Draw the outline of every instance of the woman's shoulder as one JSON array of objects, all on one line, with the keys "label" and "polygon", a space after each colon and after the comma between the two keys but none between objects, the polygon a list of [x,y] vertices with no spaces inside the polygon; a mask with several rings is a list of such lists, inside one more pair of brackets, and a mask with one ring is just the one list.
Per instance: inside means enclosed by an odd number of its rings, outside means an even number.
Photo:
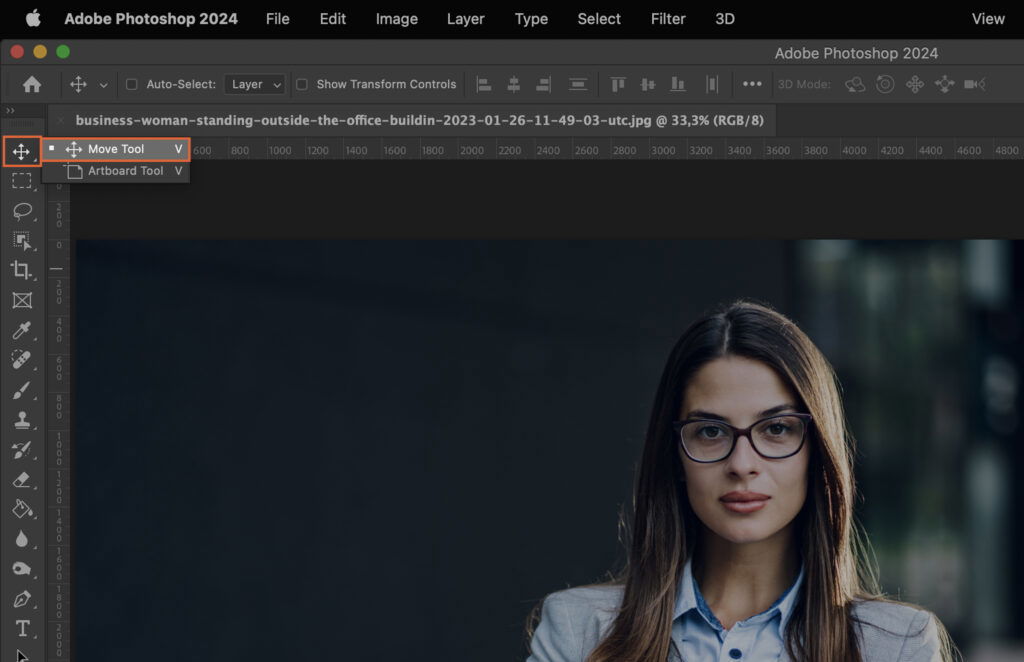
[{"label": "woman's shoulder", "polygon": [[883,599],[865,599],[852,602],[851,615],[857,624],[865,660],[871,660],[928,661],[940,659],[941,643],[938,627],[938,620],[932,612],[915,605]]},{"label": "woman's shoulder", "polygon": [[[928,610],[904,603],[882,599],[854,600],[851,606],[851,615],[857,626],[864,662],[938,662],[941,658],[942,646],[936,617]],[[550,593],[545,598],[542,622],[535,637],[539,649],[569,651],[575,655],[591,650],[604,634],[614,618],[621,604],[624,586],[608,583],[572,587]],[[547,659],[539,656],[530,659]]]},{"label": "woman's shoulder", "polygon": [[598,584],[567,588],[550,593],[544,599],[541,617],[531,642],[531,655],[526,662],[536,662],[552,660],[583,660],[605,633],[613,620],[621,601],[624,586],[613,584]]},{"label": "woman's shoulder", "polygon": [[860,599],[852,601],[852,613],[856,619],[882,627],[892,627],[906,629],[914,620],[921,620],[932,613],[918,606],[902,602],[883,599]]},{"label": "woman's shoulder", "polygon": [[604,583],[606,584],[595,584],[572,587],[553,592],[547,596],[546,601],[558,604],[571,613],[582,616],[594,613],[612,613],[616,611],[621,603],[624,588],[623,584]]},{"label": "woman's shoulder", "polygon": [[559,590],[549,595],[545,602],[554,610],[562,612],[579,632],[583,640],[592,644],[603,635],[617,614],[621,605],[624,588],[622,584],[605,583],[580,586]]},{"label": "woman's shoulder", "polygon": [[[851,614],[857,623],[892,632],[904,636],[913,630],[911,626],[916,626],[920,629],[928,625],[931,619],[935,617],[933,613],[919,606],[892,600],[880,599],[856,599],[851,604]],[[622,584],[607,583],[578,586],[555,591],[549,594],[546,599],[551,604],[557,603],[561,608],[573,613],[606,612],[615,612],[621,603],[624,588]]]}]

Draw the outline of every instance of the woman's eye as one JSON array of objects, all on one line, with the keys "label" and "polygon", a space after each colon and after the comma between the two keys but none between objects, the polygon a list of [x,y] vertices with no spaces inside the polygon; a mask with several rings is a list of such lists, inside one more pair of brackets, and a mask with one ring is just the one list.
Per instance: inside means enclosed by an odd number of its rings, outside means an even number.
[{"label": "woman's eye", "polygon": [[718,438],[722,434],[722,430],[720,428],[712,426],[708,426],[701,429],[700,434],[704,437],[710,439]]},{"label": "woman's eye", "polygon": [[779,423],[775,423],[768,426],[768,433],[774,436],[780,436],[788,431],[788,426]]}]

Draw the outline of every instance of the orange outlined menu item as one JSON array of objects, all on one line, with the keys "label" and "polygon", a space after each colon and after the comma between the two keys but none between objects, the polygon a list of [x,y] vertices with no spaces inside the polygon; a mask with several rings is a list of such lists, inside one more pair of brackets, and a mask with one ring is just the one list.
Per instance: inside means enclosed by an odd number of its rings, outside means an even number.
[{"label": "orange outlined menu item", "polygon": [[146,163],[191,163],[191,137],[52,137],[11,135],[4,137],[3,167],[41,167],[43,163],[91,162]]}]

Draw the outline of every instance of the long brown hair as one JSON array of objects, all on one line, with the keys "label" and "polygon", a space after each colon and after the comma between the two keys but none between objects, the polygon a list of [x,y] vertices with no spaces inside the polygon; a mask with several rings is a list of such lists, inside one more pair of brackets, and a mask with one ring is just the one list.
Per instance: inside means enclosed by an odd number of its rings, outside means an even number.
[{"label": "long brown hair", "polygon": [[[682,482],[683,469],[671,425],[679,413],[686,384],[706,362],[730,354],[760,361],[774,369],[798,395],[802,405],[813,417],[807,499],[796,519],[796,537],[804,564],[805,580],[784,636],[790,658],[810,662],[861,661],[852,603],[860,599],[883,599],[865,552],[869,550],[853,515],[855,486],[852,469],[854,442],[846,427],[839,385],[831,365],[809,338],[791,320],[765,305],[740,299],[705,316],[686,329],[670,353],[656,393],[634,491],[631,534],[625,517],[619,517],[626,539],[631,539],[624,567],[607,582],[588,586],[622,586],[622,599],[616,617],[585,662],[663,662],[668,657],[677,586],[686,561],[694,551],[699,525]],[[943,645],[942,658],[951,661],[954,648],[940,621],[934,619]],[[527,641],[531,641],[541,604],[535,605],[527,620]]]}]

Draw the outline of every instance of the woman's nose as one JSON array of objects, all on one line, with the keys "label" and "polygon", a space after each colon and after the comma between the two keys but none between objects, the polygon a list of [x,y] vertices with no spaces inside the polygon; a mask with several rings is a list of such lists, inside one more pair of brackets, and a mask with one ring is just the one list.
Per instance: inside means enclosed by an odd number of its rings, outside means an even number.
[{"label": "woman's nose", "polygon": [[748,474],[757,471],[757,466],[759,462],[759,456],[753,447],[749,434],[745,434],[737,438],[732,452],[727,460],[729,470],[739,474]]}]

